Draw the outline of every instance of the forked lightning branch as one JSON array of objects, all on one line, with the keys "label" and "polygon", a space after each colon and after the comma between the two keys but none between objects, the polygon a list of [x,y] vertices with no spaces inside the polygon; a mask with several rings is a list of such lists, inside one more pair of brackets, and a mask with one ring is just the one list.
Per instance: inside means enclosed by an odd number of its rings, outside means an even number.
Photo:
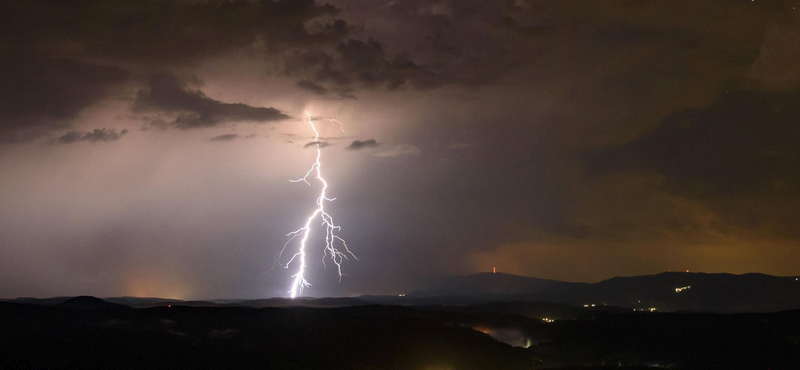
[{"label": "forked lightning branch", "polygon": [[[325,204],[336,199],[327,197],[327,192],[329,185],[323,176],[322,167],[322,155],[319,131],[314,123],[317,119],[307,112],[305,112],[308,123],[315,135],[313,142],[316,152],[316,159],[304,176],[291,182],[303,182],[310,186],[314,183],[319,183],[320,191],[316,201],[316,207],[311,212],[302,227],[288,234],[289,239],[284,245],[278,256],[278,260],[290,245],[298,239],[296,250],[291,257],[283,266],[287,269],[291,268],[295,269],[289,293],[292,299],[299,296],[304,289],[311,286],[306,278],[307,256],[307,247],[312,230],[316,220],[320,222],[321,228],[325,233],[325,245],[323,251],[323,265],[328,258],[335,264],[339,278],[343,276],[341,266],[342,262],[350,257],[357,258],[349,249],[344,239],[338,236],[337,232],[342,228],[336,225],[332,217],[325,209]],[[341,129],[341,123],[332,119],[327,119],[326,121],[339,123]]]}]

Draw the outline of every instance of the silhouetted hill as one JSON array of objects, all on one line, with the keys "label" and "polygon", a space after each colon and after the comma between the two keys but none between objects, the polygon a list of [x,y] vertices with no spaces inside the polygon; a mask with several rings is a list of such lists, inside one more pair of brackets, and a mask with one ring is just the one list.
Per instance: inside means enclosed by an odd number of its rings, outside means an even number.
[{"label": "silhouetted hill", "polygon": [[15,303],[31,304],[38,305],[55,305],[64,302],[72,297],[58,297],[44,298],[22,297],[10,299],[3,299],[3,301]]},{"label": "silhouetted hill", "polygon": [[[754,273],[739,275],[723,273],[692,273],[666,272],[657,275],[628,277],[619,277],[603,281],[592,285],[592,289],[588,296],[584,298],[629,307],[655,307],[665,310],[715,311],[724,312],[760,312],[779,311],[800,308],[800,282],[793,277],[779,277]],[[679,292],[675,289],[690,287]]]},{"label": "silhouetted hill", "polygon": [[558,289],[574,285],[587,285],[582,283],[571,283],[554,280],[544,279],[501,273],[479,273],[472,275],[446,278],[423,291],[410,293],[409,296],[417,297],[432,296],[454,296],[477,295],[511,295],[530,294]]},{"label": "silhouetted hill", "polygon": [[[437,307],[406,307],[373,305],[338,308],[275,308],[167,306],[141,309],[76,309],[64,307],[0,302],[0,369],[235,369],[372,370],[441,369],[480,370],[546,369],[665,368],[680,370],[736,369],[797,370],[800,366],[800,311],[740,314],[617,312],[600,308],[584,310],[589,316],[567,305],[520,302],[500,302],[469,306]],[[549,322],[533,316],[571,311],[579,317]],[[98,306],[97,300],[81,297],[73,302]]]},{"label": "silhouetted hill", "polygon": [[67,300],[56,305],[56,306],[66,308],[86,310],[111,309],[129,309],[130,307],[118,304],[110,303],[98,298],[91,296],[78,296]]},{"label": "silhouetted hill", "polygon": [[116,297],[102,298],[106,301],[111,303],[120,304],[136,308],[164,306],[171,304],[183,303],[184,301],[176,299],[172,299],[151,297],[134,297],[124,296],[122,297]]},{"label": "silhouetted hill", "polygon": [[464,370],[496,368],[505,369],[529,369],[535,357],[531,351],[509,346],[475,330],[431,317],[427,313],[404,307],[367,306],[325,309],[300,307],[255,309],[243,307],[162,307],[124,310],[73,310],[58,306],[39,306],[0,302],[0,369],[99,369],[114,368],[137,369],[252,369],[353,370],[376,369],[391,370],[456,368]]},{"label": "silhouetted hill", "polygon": [[[372,304],[407,306],[459,306],[489,304],[496,302],[524,302],[538,304],[520,309],[516,314],[535,316],[547,315],[547,312],[560,312],[559,317],[575,317],[574,308],[554,310],[543,309],[546,302],[573,305],[581,309],[597,310],[603,308],[612,310],[616,307],[641,310],[711,312],[773,312],[800,308],[800,280],[796,277],[779,277],[754,273],[746,274],[666,272],[654,275],[613,278],[595,283],[575,283],[498,273],[484,273],[443,279],[425,289],[402,296],[363,296],[356,298],[275,298],[247,300],[186,301],[160,298],[116,297],[100,299],[92,297],[18,298],[4,301],[40,305],[54,305],[63,304],[88,307],[103,306],[100,302],[139,308],[168,306],[215,307],[233,306],[258,308],[275,307],[303,307],[330,308],[360,306]],[[511,313],[505,305],[505,312]]]},{"label": "silhouetted hill", "polygon": [[502,301],[517,300],[566,303],[578,305],[605,305],[641,309],[653,308],[670,311],[751,312],[772,312],[800,308],[800,281],[795,277],[779,277],[762,274],[746,274],[665,272],[655,275],[628,277],[617,277],[592,284],[565,282],[504,274],[483,273],[474,275],[448,278],[424,290],[408,295],[412,298],[429,300],[433,297],[469,297],[474,301],[498,300]]},{"label": "silhouetted hill", "polygon": [[208,301],[201,301],[191,300],[187,301],[174,299],[154,298],[124,297],[114,297],[110,298],[103,298],[108,302],[125,305],[136,308],[158,307],[171,305],[178,306],[176,305],[195,307],[215,307],[224,306],[224,304]]},{"label": "silhouetted hill", "polygon": [[374,303],[354,298],[345,297],[333,298],[311,298],[301,297],[293,299],[285,298],[273,298],[250,300],[235,299],[215,300],[185,300],[149,297],[119,297],[99,298],[87,296],[74,297],[35,298],[25,297],[10,299],[0,299],[0,301],[47,306],[61,305],[78,307],[82,305],[87,307],[108,304],[122,305],[134,308],[143,308],[173,306],[198,307],[217,307],[232,306],[257,308],[274,307],[307,307],[330,308],[369,305]]},{"label": "silhouetted hill", "polygon": [[231,305],[257,308],[274,307],[306,307],[329,308],[345,307],[369,305],[370,303],[354,298],[341,297],[341,298],[300,298],[291,299],[287,298],[274,298],[242,301],[229,304]]}]

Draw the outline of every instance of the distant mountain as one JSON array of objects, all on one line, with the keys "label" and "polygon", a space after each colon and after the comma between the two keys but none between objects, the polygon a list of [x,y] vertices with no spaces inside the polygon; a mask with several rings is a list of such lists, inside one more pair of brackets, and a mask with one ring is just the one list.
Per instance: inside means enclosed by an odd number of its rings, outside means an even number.
[{"label": "distant mountain", "polygon": [[417,296],[437,296],[448,295],[453,296],[476,295],[509,295],[530,294],[549,291],[579,285],[588,285],[583,283],[572,283],[553,280],[499,273],[480,273],[474,275],[446,278],[430,287],[424,291],[411,293]]},{"label": "distant mountain", "polygon": [[42,306],[57,306],[77,308],[91,308],[117,306],[136,308],[143,308],[172,306],[195,307],[222,307],[226,306],[259,308],[272,307],[305,307],[328,308],[348,307],[369,305],[375,303],[355,298],[344,297],[334,298],[313,298],[299,297],[294,299],[284,298],[273,298],[249,300],[235,299],[200,301],[187,301],[175,299],[148,297],[119,297],[99,298],[88,296],[73,297],[33,298],[26,297],[11,299],[0,300],[15,303],[31,304]]},{"label": "distant mountain", "polygon": [[210,301],[185,301],[176,299],[135,297],[113,297],[111,298],[104,298],[105,301],[113,303],[120,304],[136,308],[158,307],[171,305],[176,306],[203,307],[212,307],[225,306],[222,304]]},{"label": "distant mountain", "polygon": [[755,273],[739,275],[720,273],[698,273],[666,272],[657,275],[618,277],[591,284],[566,282],[505,274],[482,273],[468,276],[446,278],[426,289],[407,295],[414,300],[429,300],[434,297],[470,297],[472,301],[517,300],[565,303],[579,305],[605,305],[647,310],[651,308],[662,311],[755,312],[769,312],[800,308],[800,281],[795,277],[779,277]]},{"label": "distant mountain", "polygon": [[98,298],[91,296],[80,296],[71,298],[63,302],[56,304],[56,306],[75,309],[86,310],[113,309],[129,309],[130,307],[118,304],[110,303]]},{"label": "distant mountain", "polygon": [[[614,278],[595,283],[576,283],[499,273],[488,273],[446,278],[421,290],[404,295],[327,298],[275,298],[248,300],[185,301],[161,298],[117,297],[100,299],[93,297],[17,298],[4,301],[45,306],[59,306],[87,309],[117,306],[139,308],[174,306],[209,307],[229,306],[259,308],[272,307],[300,307],[333,308],[371,305],[428,306],[467,306],[484,305],[480,309],[527,316],[580,317],[573,310],[559,306],[535,305],[524,304],[533,302],[567,304],[595,311],[605,307],[609,310],[619,307],[631,310],[682,311],[730,313],[735,312],[774,312],[800,308],[800,280],[796,277],[780,277],[753,273],[747,274],[666,272],[653,275]],[[491,303],[517,302],[512,306],[504,305],[501,311]]]},{"label": "distant mountain", "polygon": [[38,305],[54,305],[59,304],[71,298],[72,297],[62,297],[42,298],[22,297],[17,298],[9,299],[2,299],[5,301],[15,303],[29,304]]}]

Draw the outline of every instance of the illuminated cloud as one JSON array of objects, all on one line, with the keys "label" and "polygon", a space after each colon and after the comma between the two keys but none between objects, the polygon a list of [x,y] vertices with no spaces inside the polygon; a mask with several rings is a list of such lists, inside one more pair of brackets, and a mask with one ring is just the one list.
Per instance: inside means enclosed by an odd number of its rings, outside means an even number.
[{"label": "illuminated cloud", "polygon": [[[144,70],[174,70],[197,65],[200,61],[236,50],[249,49],[259,53],[281,56],[287,49],[333,46],[350,35],[350,28],[344,20],[334,18],[339,10],[330,4],[316,4],[313,0],[232,2],[226,1],[191,2],[125,1],[88,1],[79,3],[11,0],[0,8],[0,24],[7,26],[0,37],[4,49],[0,79],[5,82],[0,86],[0,144],[32,142],[57,130],[70,128],[80,113],[101,101],[119,99],[126,94],[124,83]],[[167,100],[145,94],[138,101],[138,108],[163,110],[183,113],[169,123],[179,128],[208,127],[224,122],[248,120],[266,122],[286,118],[282,113],[272,108],[251,107],[241,104],[216,102],[186,89],[182,98],[175,86],[163,85],[169,80],[161,79],[148,87],[160,90]],[[157,125],[149,124],[142,129],[156,129]]]},{"label": "illuminated cloud", "polygon": [[379,152],[374,155],[380,157],[385,157],[392,158],[412,156],[417,156],[421,154],[421,150],[417,147],[413,145],[409,144],[401,144],[389,150]]},{"label": "illuminated cloud", "polygon": [[158,112],[173,113],[178,114],[172,124],[179,129],[189,129],[216,126],[228,122],[248,121],[257,122],[271,122],[284,120],[290,117],[274,108],[254,107],[239,103],[225,103],[209,98],[199,90],[192,90],[175,76],[170,74],[157,74],[150,76],[147,90],[140,90],[133,105],[133,112]]},{"label": "illuminated cloud", "polygon": [[[2,57],[0,63],[0,173],[4,174],[0,195],[0,296],[81,294],[114,295],[127,291],[116,272],[147,287],[131,294],[168,294],[154,288],[172,286],[184,297],[260,297],[287,293],[279,275],[263,275],[267,257],[285,242],[286,230],[306,215],[295,211],[302,187],[288,187],[297,165],[313,154],[301,148],[313,139],[294,119],[306,109],[344,121],[347,134],[325,122],[319,140],[348,149],[327,153],[335,207],[345,227],[341,233],[364,253],[341,283],[315,277],[314,295],[397,292],[439,275],[489,270],[478,265],[494,258],[499,271],[590,281],[617,275],[657,272],[691,260],[691,269],[796,275],[800,252],[797,151],[797,12],[784,2],[716,1],[710,14],[708,2],[687,0],[638,2],[634,7],[617,2],[531,1],[289,1],[75,1],[9,0],[0,5]],[[125,136],[122,145],[87,145],[121,138],[124,127],[147,131]],[[227,145],[210,145],[232,135],[240,135]],[[58,142],[61,137],[73,145],[37,145]],[[259,140],[244,140],[257,131]]]}]

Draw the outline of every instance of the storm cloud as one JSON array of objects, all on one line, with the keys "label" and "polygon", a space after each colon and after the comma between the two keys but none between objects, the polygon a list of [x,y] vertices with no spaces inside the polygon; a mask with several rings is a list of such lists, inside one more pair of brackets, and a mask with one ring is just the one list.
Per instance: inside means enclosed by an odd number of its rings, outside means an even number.
[{"label": "storm cloud", "polygon": [[239,103],[225,103],[208,98],[199,90],[191,90],[176,77],[169,74],[157,74],[150,77],[147,90],[140,90],[133,105],[133,112],[143,112],[154,111],[178,114],[173,123],[176,128],[183,129],[210,127],[229,122],[245,121],[264,122],[278,121],[288,119],[287,115],[274,108],[254,107]]},{"label": "storm cloud", "polygon": [[301,80],[297,85],[316,94],[326,94],[330,89],[320,85],[325,83],[344,97],[352,97],[349,92],[356,89],[384,88],[390,90],[394,90],[408,83],[415,88],[431,88],[459,82],[456,77],[448,76],[446,72],[437,72],[414,62],[402,55],[390,55],[378,41],[371,39],[365,41],[350,39],[341,43],[330,53],[315,50],[299,53],[288,58],[287,69],[290,74],[310,75],[314,80]]},{"label": "storm cloud", "polygon": [[128,133],[128,129],[124,129],[118,133],[113,129],[108,130],[104,128],[102,129],[95,129],[90,132],[86,132],[70,131],[58,138],[58,143],[68,144],[82,141],[95,142],[107,142],[119,140],[123,136]]},{"label": "storm cloud", "polygon": [[[149,68],[162,69],[181,68],[230,51],[243,49],[261,41],[261,52],[279,53],[294,48],[333,44],[346,37],[350,29],[343,20],[331,19],[338,10],[329,4],[315,4],[312,0],[290,1],[214,1],[201,3],[146,1],[94,1],[71,3],[37,0],[4,2],[0,7],[0,21],[3,25],[0,40],[4,46],[4,57],[0,64],[0,76],[4,82],[0,88],[2,116],[0,120],[0,143],[30,142],[47,135],[52,131],[71,128],[81,110],[113,97],[127,78]],[[285,115],[275,109],[251,107],[242,104],[214,102],[195,91],[183,91],[178,82],[165,74],[153,76],[148,83],[149,92],[140,94],[134,109],[158,109],[183,113],[171,122],[180,129],[215,126],[221,122],[249,120],[263,122],[284,119]]]},{"label": "storm cloud", "polygon": [[379,146],[379,145],[376,140],[372,139],[367,139],[369,140],[354,140],[351,144],[347,146],[347,149],[352,150],[358,150],[368,148],[373,148]]},{"label": "storm cloud", "polygon": [[0,87],[0,143],[26,142],[39,138],[51,131],[69,127],[82,110],[106,95],[126,78],[126,73],[117,67],[85,63],[74,60],[42,58],[35,55],[12,54],[3,58],[0,79],[4,80]]},{"label": "storm cloud", "polygon": [[303,145],[303,148],[310,148],[315,147],[324,148],[330,146],[331,144],[325,141],[312,141]]},{"label": "storm cloud", "polygon": [[800,174],[793,170],[800,162],[800,151],[795,144],[800,140],[800,127],[796,124],[800,113],[800,90],[781,92],[752,90],[741,90],[723,92],[717,101],[702,109],[686,109],[667,117],[662,124],[633,141],[622,145],[602,149],[590,154],[587,168],[596,174],[618,171],[642,171],[655,170],[666,177],[668,187],[679,193],[702,198],[711,197],[725,197],[756,192],[779,192],[800,186]]},{"label": "storm cloud", "polygon": [[291,231],[304,222],[315,188],[286,181],[303,175],[314,160],[315,135],[304,118],[312,114],[320,143],[337,143],[323,152],[333,214],[358,261],[346,261],[342,282],[321,266],[321,249],[309,249],[310,295],[401,294],[440,276],[491,270],[580,282],[675,269],[796,275],[800,259],[797,126],[800,80],[795,56],[800,15],[790,2],[714,1],[627,2],[414,0],[410,1],[84,1],[14,0],[0,4],[0,39],[6,58],[0,60],[0,171],[5,174],[0,193],[0,296],[85,294],[173,296],[187,298],[243,298],[285,294],[290,275],[283,268],[266,272]]},{"label": "storm cloud", "polygon": [[222,134],[224,135],[220,135],[209,138],[209,141],[231,141],[236,139],[240,137],[238,134]]},{"label": "storm cloud", "polygon": [[71,52],[64,48],[71,44],[77,47],[73,50],[83,56],[160,65],[177,65],[194,64],[201,58],[212,56],[238,48],[248,47],[261,39],[266,48],[274,52],[297,46],[310,46],[335,42],[348,35],[349,27],[342,19],[309,23],[318,18],[335,16],[337,9],[329,4],[317,4],[311,0],[285,1],[239,1],[167,2],[148,0],[133,2],[114,0],[110,1],[62,2],[44,0],[24,1],[4,2],[1,13],[6,30],[3,34],[3,43],[14,48],[52,52]]}]

